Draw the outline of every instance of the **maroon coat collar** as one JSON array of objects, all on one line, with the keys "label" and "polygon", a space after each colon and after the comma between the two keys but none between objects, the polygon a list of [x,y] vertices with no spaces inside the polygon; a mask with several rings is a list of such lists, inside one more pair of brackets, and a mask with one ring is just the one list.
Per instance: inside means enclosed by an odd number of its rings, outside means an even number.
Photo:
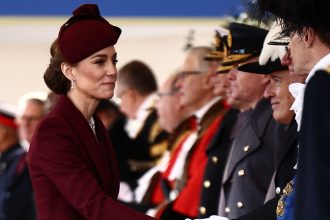
[{"label": "maroon coat collar", "polygon": [[54,109],[53,113],[57,114],[61,114],[70,125],[72,129],[90,157],[90,162],[94,164],[96,169],[95,169],[99,178],[101,186],[107,193],[109,193],[116,198],[119,190],[119,186],[118,182],[114,183],[113,180],[119,180],[119,176],[117,164],[114,151],[110,140],[105,128],[99,118],[95,115],[93,115],[95,121],[96,129],[97,136],[99,141],[96,140],[95,136],[88,123],[82,114],[73,104],[70,99],[66,96],[61,96],[55,108]]}]

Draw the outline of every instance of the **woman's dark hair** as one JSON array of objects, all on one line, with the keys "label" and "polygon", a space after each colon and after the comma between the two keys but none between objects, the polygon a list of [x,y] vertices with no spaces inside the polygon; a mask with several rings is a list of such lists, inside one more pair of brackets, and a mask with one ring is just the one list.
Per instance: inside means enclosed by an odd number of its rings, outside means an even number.
[{"label": "woman's dark hair", "polygon": [[58,39],[56,39],[52,44],[50,50],[50,52],[51,56],[49,65],[44,74],[44,80],[48,88],[54,92],[58,94],[65,94],[70,90],[71,84],[70,80],[67,78],[65,76],[62,72],[61,67],[61,63],[65,61],[59,49],[58,44]]}]

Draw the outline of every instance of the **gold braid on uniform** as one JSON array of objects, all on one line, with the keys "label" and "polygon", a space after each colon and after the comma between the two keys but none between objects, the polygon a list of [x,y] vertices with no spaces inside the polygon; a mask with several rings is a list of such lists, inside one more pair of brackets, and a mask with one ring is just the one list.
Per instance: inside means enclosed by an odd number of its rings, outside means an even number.
[{"label": "gold braid on uniform", "polygon": [[328,74],[330,74],[330,65],[325,69]]},{"label": "gold braid on uniform", "polygon": [[276,210],[276,213],[277,217],[280,217],[284,215],[285,205],[285,203],[284,199],[286,198],[292,193],[293,189],[293,180],[289,182],[283,190],[283,193],[281,197],[278,202]]}]

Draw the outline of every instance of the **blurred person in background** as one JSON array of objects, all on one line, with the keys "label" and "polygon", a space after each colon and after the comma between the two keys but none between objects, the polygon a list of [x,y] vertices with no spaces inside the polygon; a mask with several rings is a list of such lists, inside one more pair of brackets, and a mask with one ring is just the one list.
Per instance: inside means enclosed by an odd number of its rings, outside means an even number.
[{"label": "blurred person in background", "polygon": [[47,94],[43,92],[37,93],[28,93],[22,96],[19,100],[18,105],[19,109],[18,114],[17,121],[19,128],[19,132],[23,147],[28,150],[35,130],[38,124],[46,114],[45,103],[46,98]]},{"label": "blurred person in background", "polygon": [[[120,178],[121,180],[125,179],[125,175],[127,175],[129,168],[127,162],[127,157],[128,151],[125,147],[124,142],[125,144],[125,139],[128,139],[127,135],[125,131],[125,125],[127,121],[127,117],[119,110],[119,106],[112,100],[102,99],[96,108],[95,112],[98,116],[107,130],[113,145],[117,160],[119,168]],[[125,191],[123,188],[127,185],[122,184],[120,192],[118,198],[122,199],[124,193],[124,198],[132,199],[131,190],[128,186]]]},{"label": "blurred person in background", "polygon": [[167,135],[161,127],[159,123],[157,113],[155,107],[157,96],[157,84],[155,76],[153,72],[148,65],[141,61],[137,60],[130,61],[118,70],[118,78],[116,92],[117,97],[120,98],[120,111],[127,116],[127,120],[125,127],[125,133],[118,136],[121,139],[114,139],[113,142],[116,148],[117,147],[123,148],[123,150],[128,169],[123,173],[121,173],[122,189],[124,189],[125,182],[126,184],[127,182],[131,190],[134,190],[137,184],[137,179],[141,177],[145,172],[157,164],[157,162],[165,151],[167,146],[164,143]]},{"label": "blurred person in background", "polygon": [[59,95],[52,91],[49,91],[47,97],[45,101],[45,110],[46,114],[50,112],[54,107],[58,100],[60,96],[61,95]]},{"label": "blurred person in background", "polygon": [[213,85],[210,80],[218,65],[217,62],[210,61],[204,58],[212,51],[212,48],[203,46],[191,48],[188,52],[181,68],[181,76],[177,83],[179,87],[179,93],[181,93],[180,104],[184,106],[192,112],[196,120],[197,127],[187,138],[179,150],[177,157],[169,162],[173,164],[168,172],[167,180],[169,187],[168,204],[157,212],[157,216],[161,216],[162,219],[185,219],[186,217],[197,216],[198,210],[199,199],[201,191],[202,181],[204,171],[207,161],[206,149],[216,130],[221,123],[224,115],[227,111],[227,107],[223,98],[218,96],[213,93]]},{"label": "blurred person in background", "polygon": [[177,148],[193,129],[194,124],[190,113],[186,107],[180,104],[180,99],[181,95],[176,85],[176,81],[180,78],[180,74],[174,74],[168,78],[160,88],[157,93],[158,98],[156,106],[157,112],[161,126],[169,133],[169,135],[166,142],[167,146],[166,152],[165,152],[157,165],[146,172],[138,181],[138,185],[134,192],[134,204],[130,203],[131,206],[140,210],[144,211],[148,211],[149,215],[152,211],[151,209],[163,203],[168,199],[166,192],[162,192],[164,188],[163,184],[167,179],[165,172],[171,166],[169,162],[172,158],[176,157]]},{"label": "blurred person in background", "polygon": [[26,152],[19,143],[18,126],[15,121],[16,114],[13,107],[5,103],[0,103],[0,220],[36,220],[36,215],[33,192],[27,164],[27,157]]},{"label": "blurred person in background", "polygon": [[102,100],[101,100],[96,109],[96,113],[102,122],[106,129],[110,131],[112,127],[113,124],[121,117],[123,117],[121,111],[120,113],[119,108],[116,103],[110,100],[104,100],[106,99]]}]

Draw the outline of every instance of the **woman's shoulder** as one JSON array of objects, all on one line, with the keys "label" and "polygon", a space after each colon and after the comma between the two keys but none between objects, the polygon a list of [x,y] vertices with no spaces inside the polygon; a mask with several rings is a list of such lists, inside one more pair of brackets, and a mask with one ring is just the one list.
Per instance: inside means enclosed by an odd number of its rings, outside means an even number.
[{"label": "woman's shoulder", "polygon": [[43,118],[41,122],[40,122],[38,127],[37,130],[54,129],[65,129],[65,126],[66,128],[68,123],[66,120],[61,114],[59,114],[51,112]]},{"label": "woman's shoulder", "polygon": [[69,122],[67,122],[66,118],[58,114],[50,114],[45,116],[42,121],[38,125],[35,131],[33,137],[29,150],[29,157],[32,157],[32,155],[39,155],[48,156],[54,152],[54,149],[58,149],[69,146],[74,136],[71,128]]},{"label": "woman's shoulder", "polygon": [[71,137],[73,136],[73,132],[71,126],[71,125],[67,118],[60,114],[57,114],[51,113],[47,115],[46,115],[38,125],[34,133],[33,140],[34,142],[40,144],[38,145],[42,145],[42,143],[46,143],[50,145],[54,144],[59,138],[60,140],[66,137]]}]

